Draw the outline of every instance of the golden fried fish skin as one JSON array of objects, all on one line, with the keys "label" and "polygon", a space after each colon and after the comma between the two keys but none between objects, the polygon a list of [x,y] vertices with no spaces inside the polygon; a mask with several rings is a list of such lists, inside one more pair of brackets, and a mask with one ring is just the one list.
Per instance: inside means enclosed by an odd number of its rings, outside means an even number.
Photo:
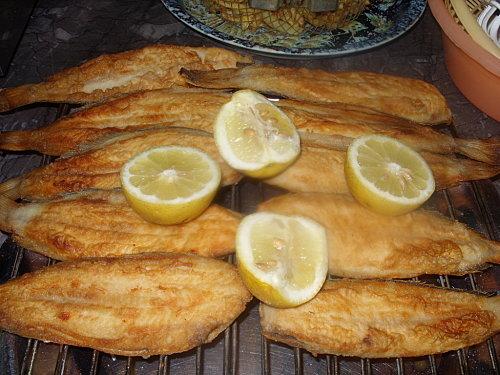
[{"label": "golden fried fish skin", "polygon": [[447,218],[435,212],[419,210],[397,217],[385,216],[373,212],[362,206],[349,196],[332,194],[302,193],[282,195],[260,204],[258,210],[288,215],[303,215],[323,225],[326,229],[329,249],[329,272],[333,275],[352,278],[409,278],[423,274],[444,274],[461,275],[482,269],[487,262],[500,263],[500,243],[488,240],[459,222]]},{"label": "golden fried fish skin", "polygon": [[205,70],[236,67],[238,63],[252,63],[252,58],[225,49],[210,47],[195,47],[157,44],[134,50],[113,54],[103,55],[88,61],[82,65],[64,70],[50,77],[44,82],[0,90],[0,112],[7,111],[28,104],[38,102],[57,102],[82,103],[97,102],[109,98],[133,92],[165,88],[178,85],[186,85],[184,78],[179,74],[180,68],[185,68]]},{"label": "golden fried fish skin", "polygon": [[[280,174],[270,179],[265,180],[266,183],[294,192],[348,193],[349,191],[344,174],[344,167],[346,152],[330,149],[314,147],[302,146],[300,155],[293,165]],[[465,181],[485,179],[495,176],[500,173],[500,166],[488,164],[466,159],[459,159],[451,155],[440,155],[427,152],[420,152],[421,156],[427,161],[433,173],[436,184],[436,189],[439,190],[455,186]]]},{"label": "golden fried fish skin", "polygon": [[303,348],[315,354],[322,353],[373,358],[392,357],[410,357],[441,353],[480,343],[500,330],[500,296],[490,298],[473,294],[402,282],[341,280],[326,281],[322,290],[310,301],[298,307],[286,309],[279,309],[260,304],[261,325],[264,337]]},{"label": "golden fried fish skin", "polygon": [[13,131],[0,133],[0,148],[11,150],[35,150],[48,155],[61,155],[76,148],[81,144],[94,141],[101,137],[120,132],[137,130],[155,127],[176,126],[197,129],[212,133],[213,122],[221,106],[231,99],[228,93],[218,93],[205,90],[177,88],[170,88],[136,93],[91,107],[83,109],[69,116],[64,117],[45,127],[29,131]]},{"label": "golden fried fish skin", "polygon": [[219,257],[234,252],[234,247],[236,230],[240,221],[240,215],[217,205],[212,205],[197,218],[187,223],[169,226],[150,223],[144,220],[131,209],[122,193],[117,191],[97,191],[84,194],[75,194],[64,199],[37,203],[28,203],[18,204],[5,198],[0,198],[0,230],[12,233],[12,238],[25,248],[59,260],[96,257],[111,257],[143,253],[190,253],[210,257]]},{"label": "golden fried fish skin", "polygon": [[[0,149],[11,150],[34,150],[51,155],[60,155],[77,148],[80,144],[94,141],[98,138],[119,132],[131,131],[154,127],[178,126],[212,132],[213,123],[221,106],[230,100],[231,94],[190,88],[170,88],[136,93],[81,110],[40,129],[19,131],[11,131],[0,133]],[[360,107],[341,103],[322,104],[283,99],[275,102],[293,121],[299,132],[303,144],[340,150],[346,150],[352,139],[369,134],[380,134],[396,138],[418,151],[428,151],[441,154],[459,153],[490,164],[500,164],[500,138],[482,139],[457,139],[432,129],[410,121]]]},{"label": "golden fried fish skin", "polygon": [[17,179],[10,180],[0,186],[0,191],[11,197],[22,197],[29,200],[42,199],[56,197],[66,193],[76,192],[88,189],[95,189],[110,190],[121,186],[120,177],[120,169],[130,158],[139,153],[154,147],[169,145],[175,145],[193,147],[205,152],[218,162],[222,173],[222,185],[229,185],[239,181],[241,175],[229,167],[219,154],[212,136],[204,132],[194,131],[190,129],[171,128],[159,131],[155,130],[126,133],[98,143],[85,152],[78,153],[73,156],[64,156],[50,164],[36,169],[28,174]]},{"label": "golden fried fish skin", "polygon": [[387,75],[369,72],[330,72],[300,68],[277,67],[266,65],[255,65],[236,69],[232,68],[209,72],[182,69],[181,73],[186,77],[187,82],[195,86],[207,88],[243,88],[271,94],[275,94],[289,98],[323,103],[336,102],[359,105],[417,122],[430,125],[445,123],[451,123],[451,113],[442,94],[432,85],[420,80]]},{"label": "golden fried fish skin", "polygon": [[115,258],[104,258],[63,262],[12,280],[0,286],[0,327],[9,332],[46,341],[93,348],[108,353],[120,355],[146,356],[182,352],[211,341],[240,315],[251,298],[234,266],[220,260],[190,255],[173,254],[165,255],[152,255]]}]

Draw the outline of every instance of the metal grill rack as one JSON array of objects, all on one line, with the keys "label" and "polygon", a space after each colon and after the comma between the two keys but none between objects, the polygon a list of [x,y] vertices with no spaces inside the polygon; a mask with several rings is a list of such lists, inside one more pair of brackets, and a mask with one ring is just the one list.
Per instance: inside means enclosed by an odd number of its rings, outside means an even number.
[{"label": "metal grill rack", "polygon": [[[7,374],[131,374],[259,374],[367,374],[499,374],[497,347],[500,348],[500,338],[496,337],[473,347],[438,355],[414,358],[380,359],[374,360],[323,355],[314,357],[305,351],[269,341],[261,336],[258,313],[258,302],[254,299],[243,314],[212,343],[198,347],[186,353],[147,358],[111,356],[91,349],[72,347],[23,338],[4,332],[0,333],[0,374]],[[436,193],[429,204],[430,207],[461,221],[492,239],[500,239],[500,197],[492,183],[488,181],[466,183],[456,188]],[[218,203],[245,214],[254,211],[258,203],[283,192],[263,184],[250,181],[244,181],[221,192],[217,199]],[[3,281],[44,266],[52,264],[52,260],[25,250],[8,239],[1,248],[0,269]],[[491,267],[481,273],[459,277],[437,276],[417,278],[413,280],[450,288],[458,288],[476,291],[486,290],[491,293],[499,289],[500,277],[500,267]],[[69,112],[68,105],[60,105],[57,118]],[[40,163],[47,164],[51,159],[45,156]],[[234,256],[228,256],[227,260],[234,263]]]}]

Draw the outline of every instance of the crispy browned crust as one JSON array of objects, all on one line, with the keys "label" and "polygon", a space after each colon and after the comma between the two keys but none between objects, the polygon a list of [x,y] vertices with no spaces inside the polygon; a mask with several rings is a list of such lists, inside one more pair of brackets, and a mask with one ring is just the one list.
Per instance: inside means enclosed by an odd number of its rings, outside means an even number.
[{"label": "crispy browned crust", "polygon": [[[94,145],[87,146],[90,150],[60,159],[47,166],[39,168],[24,176],[0,184],[0,191],[15,199],[21,197],[32,200],[55,197],[62,194],[89,189],[100,189],[109,190],[120,186],[119,171],[122,165],[131,157],[137,153],[156,146],[174,144],[197,147],[206,152],[219,162],[222,172],[222,185],[229,185],[238,181],[242,176],[229,167],[219,155],[212,137],[208,134],[187,129],[172,128],[168,129],[143,131],[127,133],[105,140],[101,140]],[[294,164],[278,176],[265,180],[269,184],[295,192],[349,193],[344,174],[345,152],[323,148],[303,146],[299,157]],[[500,172],[500,167],[470,160],[458,159],[450,155],[440,155],[423,152],[422,156],[427,160],[433,172],[437,189],[443,189],[457,185],[464,181],[484,179],[496,176]]]},{"label": "crispy browned crust", "polygon": [[453,155],[440,155],[427,152],[421,152],[422,155],[432,169],[436,183],[436,189],[443,189],[455,186],[465,181],[478,180],[490,178],[497,176],[500,172],[500,165],[492,165],[472,160],[454,157]]},{"label": "crispy browned crust", "polygon": [[263,335],[270,339],[306,349],[314,354],[321,353],[372,358],[391,357],[407,357],[441,353],[480,343],[500,330],[500,297],[489,298],[462,292],[441,289],[400,282],[337,280],[327,282],[317,296],[307,303],[296,308],[278,309],[261,304],[260,312]]},{"label": "crispy browned crust", "polygon": [[190,253],[211,257],[219,257],[234,252],[235,235],[240,219],[240,215],[217,205],[212,205],[196,219],[184,224],[166,226],[146,222],[131,209],[121,192],[98,191],[85,194],[76,194],[65,199],[39,203],[18,204],[0,197],[0,229],[12,233],[13,239],[25,248],[59,260],[95,257],[110,257],[142,253]]},{"label": "crispy browned crust", "polygon": [[[230,94],[191,88],[175,89],[170,88],[136,93],[82,110],[59,120],[43,128],[29,131],[14,131],[0,133],[0,148],[8,150],[34,150],[51,155],[60,155],[76,148],[80,145],[114,133],[132,131],[155,127],[179,126],[212,132],[213,123],[220,107],[230,99]],[[493,164],[499,164],[500,152],[499,139],[495,138],[483,140],[457,139],[416,123],[358,106],[340,103],[321,104],[301,101],[283,99],[275,103],[291,118],[299,132],[303,144],[340,150],[345,150],[353,139],[366,134],[379,134],[396,138],[418,151],[428,151],[441,154],[461,153],[474,159]]]},{"label": "crispy browned crust", "polygon": [[235,267],[223,261],[195,256],[173,254],[169,255],[155,255],[63,262],[10,281],[0,286],[0,328],[24,336],[59,343],[92,348],[113,354],[146,356],[181,352],[211,341],[238,317],[251,297],[242,282]]},{"label": "crispy browned crust", "polygon": [[284,195],[267,201],[259,205],[259,211],[268,211],[286,215],[301,215],[309,217],[324,226],[327,232],[329,252],[329,272],[334,275],[353,278],[409,278],[423,274],[446,274],[461,275],[482,269],[487,262],[498,263],[500,259],[500,243],[488,240],[460,223],[449,219],[435,212],[419,210],[398,217],[384,216],[373,212],[362,206],[349,196],[333,194],[302,193]]},{"label": "crispy browned crust", "polygon": [[[88,150],[71,156],[63,157],[48,165],[34,170],[25,176],[14,189],[15,194],[10,195],[33,200],[55,197],[63,194],[90,189],[110,190],[121,186],[119,173],[123,164],[136,154],[154,147],[173,145],[195,147],[205,152],[218,162],[222,173],[222,185],[229,185],[239,181],[241,175],[229,167],[218,153],[213,137],[205,132],[194,131],[189,129],[173,128],[159,131],[140,131],[132,133],[126,133],[108,140],[101,140],[97,143],[89,146]],[[2,184],[0,184],[0,190],[4,190]],[[11,184],[8,180],[5,184]]]},{"label": "crispy browned crust", "polygon": [[424,124],[431,125],[443,123],[451,123],[451,113],[442,94],[432,85],[423,81],[419,80],[369,72],[328,72],[320,70],[312,70],[304,68],[292,68],[261,65],[255,65],[236,69],[223,69],[212,72],[182,70],[181,73],[191,85],[208,88],[245,88],[295,99],[306,100],[314,102],[338,102],[359,105]]},{"label": "crispy browned crust", "polygon": [[64,117],[45,127],[30,131],[18,131],[4,132],[0,134],[0,148],[11,150],[35,150],[45,154],[54,155],[60,155],[75,149],[82,144],[94,141],[101,137],[120,132],[127,132],[155,127],[163,127],[180,126],[212,132],[213,122],[221,106],[230,99],[230,95],[226,93],[220,93],[197,89],[162,89],[131,94],[127,96],[97,105],[89,108],[85,108],[69,116]]},{"label": "crispy browned crust", "polygon": [[185,86],[185,79],[178,73],[182,67],[186,68],[203,70],[236,67],[238,63],[252,63],[252,58],[225,49],[209,47],[198,47],[167,45],[157,44],[134,50],[112,54],[106,54],[86,62],[81,65],[64,70],[50,77],[44,82],[0,90],[0,113],[26,104],[38,102],[59,102],[82,103],[95,102],[133,92],[177,86]]},{"label": "crispy browned crust", "polygon": [[[269,184],[294,192],[346,193],[350,193],[344,175],[344,167],[346,152],[330,149],[306,146],[302,146],[301,154],[294,164],[278,176],[265,180]],[[443,189],[458,185],[463,181],[479,180],[493,177],[500,173],[500,166],[488,164],[466,159],[459,159],[451,155],[440,155],[427,152],[420,152],[432,170],[436,184],[436,189]]]}]

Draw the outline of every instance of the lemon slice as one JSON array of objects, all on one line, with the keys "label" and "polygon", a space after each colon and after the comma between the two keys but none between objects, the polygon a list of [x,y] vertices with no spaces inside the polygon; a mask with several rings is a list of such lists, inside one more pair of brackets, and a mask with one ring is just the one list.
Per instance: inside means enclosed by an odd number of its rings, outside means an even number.
[{"label": "lemon slice", "polygon": [[247,175],[257,178],[268,178],[276,175],[283,171],[298,157],[300,150],[300,139],[293,123],[283,112],[263,96],[251,90],[242,90],[233,94],[231,100],[222,107],[215,120],[214,129],[215,140],[220,154],[231,167]]},{"label": "lemon slice", "polygon": [[287,216],[271,213],[263,212],[250,215],[244,218],[238,228],[236,238],[236,252],[239,271],[243,280],[252,294],[265,303],[277,307],[292,307],[306,302],[314,297],[321,288],[326,278],[328,266],[326,231],[321,225],[309,219],[298,216]]},{"label": "lemon slice", "polygon": [[151,149],[137,155],[131,159],[122,167],[121,174],[122,187],[129,203],[136,212],[148,221],[160,224],[177,224],[191,220],[200,215],[208,206],[215,195],[221,179],[219,164],[203,152],[195,148],[175,146],[166,146]]},{"label": "lemon slice", "polygon": [[387,215],[400,215],[411,211],[422,205],[434,192],[435,184],[431,169],[423,158],[411,148],[390,137],[375,135],[369,135],[358,138],[352,142],[348,149],[345,165],[346,181],[353,196],[361,203],[376,212]]}]

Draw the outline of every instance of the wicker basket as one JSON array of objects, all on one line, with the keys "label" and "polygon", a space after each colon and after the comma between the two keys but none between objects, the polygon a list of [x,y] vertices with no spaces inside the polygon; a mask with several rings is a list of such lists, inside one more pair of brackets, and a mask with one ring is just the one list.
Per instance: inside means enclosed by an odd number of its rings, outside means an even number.
[{"label": "wicker basket", "polygon": [[[482,11],[486,6],[487,4],[479,0],[466,0],[466,3],[469,9],[473,15],[477,17]],[[462,24],[461,23],[452,5],[450,0],[444,0],[444,4],[445,4],[453,19],[464,31],[466,31]]]}]

